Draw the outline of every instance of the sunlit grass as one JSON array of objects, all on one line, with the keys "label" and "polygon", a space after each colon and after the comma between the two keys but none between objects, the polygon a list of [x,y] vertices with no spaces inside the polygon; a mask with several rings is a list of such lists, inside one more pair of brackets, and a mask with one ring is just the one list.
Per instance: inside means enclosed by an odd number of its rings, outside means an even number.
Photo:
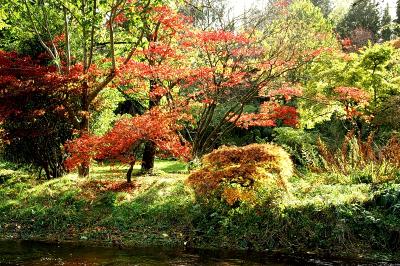
[{"label": "sunlit grass", "polygon": [[[94,178],[102,178],[106,177],[111,178],[125,178],[126,173],[129,167],[128,165],[114,164],[101,163],[97,163],[92,165],[90,175]],[[183,174],[188,173],[187,164],[181,161],[156,159],[155,162],[154,171],[155,175],[162,176],[165,174]],[[140,161],[135,164],[133,171],[133,175],[136,176],[140,174]]]}]

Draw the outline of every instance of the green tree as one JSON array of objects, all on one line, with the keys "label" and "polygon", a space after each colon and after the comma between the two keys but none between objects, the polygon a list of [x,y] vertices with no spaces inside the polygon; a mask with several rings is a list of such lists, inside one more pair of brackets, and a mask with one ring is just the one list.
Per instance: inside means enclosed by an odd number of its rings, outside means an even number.
[{"label": "green tree", "polygon": [[358,1],[353,4],[352,5],[347,13],[343,18],[337,25],[336,29],[342,38],[350,38],[356,41],[358,46],[362,46],[366,44],[369,40],[374,42],[379,39],[379,33],[381,21],[380,17],[377,3],[373,0],[366,0],[362,1]]},{"label": "green tree", "polygon": [[400,23],[400,0],[397,0],[396,7],[396,22],[399,23]]},{"label": "green tree", "polygon": [[396,19],[393,21],[396,23],[396,27],[394,31],[398,37],[399,35],[400,37],[400,0],[397,0],[396,7]]},{"label": "green tree", "polygon": [[[363,110],[366,114],[375,116],[383,110],[383,106],[395,96],[399,94],[398,86],[400,73],[397,64],[399,54],[389,43],[370,45],[364,48],[358,53],[354,53],[346,54],[340,51],[336,51],[325,55],[316,60],[306,72],[308,73],[308,78],[302,80],[305,97],[300,101],[302,125],[309,128],[317,124],[330,119],[335,112],[337,116],[346,115],[342,108],[335,98],[335,89],[341,87],[356,88],[370,95],[369,105]],[[374,119],[373,124],[380,122]]]},{"label": "green tree", "polygon": [[333,9],[332,4],[330,0],[311,0],[311,1],[315,6],[320,8],[322,13],[323,13],[324,17],[328,17],[328,16],[332,11]]},{"label": "green tree", "polygon": [[392,31],[390,27],[390,25],[392,21],[389,11],[389,6],[388,3],[384,11],[381,23],[382,27],[382,31],[381,32],[382,38],[384,41],[388,41],[390,40],[392,35]]}]

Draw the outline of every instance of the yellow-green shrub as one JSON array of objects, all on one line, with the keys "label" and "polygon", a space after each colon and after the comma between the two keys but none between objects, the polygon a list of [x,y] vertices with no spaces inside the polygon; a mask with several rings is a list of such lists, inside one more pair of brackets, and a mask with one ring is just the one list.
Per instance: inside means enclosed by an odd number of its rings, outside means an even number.
[{"label": "yellow-green shrub", "polygon": [[244,147],[228,147],[224,146],[204,156],[202,160],[202,168],[190,174],[188,181],[198,195],[207,197],[212,195],[220,198],[230,205],[243,201],[254,203],[258,197],[276,197],[280,195],[282,191],[286,190],[287,178],[291,176],[293,172],[293,165],[288,153],[279,146],[271,144],[252,144]]}]

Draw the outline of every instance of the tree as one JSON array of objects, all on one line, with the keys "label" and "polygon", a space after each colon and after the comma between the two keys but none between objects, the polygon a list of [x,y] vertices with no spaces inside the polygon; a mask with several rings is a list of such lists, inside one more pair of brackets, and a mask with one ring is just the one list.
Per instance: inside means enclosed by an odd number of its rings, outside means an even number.
[{"label": "tree", "polygon": [[225,25],[229,9],[226,0],[190,0],[192,1],[187,1],[185,5],[180,8],[180,11],[187,16],[193,18],[193,26],[204,30],[212,28],[224,28],[227,26]]},{"label": "tree", "polygon": [[400,24],[400,1],[398,0],[397,0],[396,5],[396,22]]},{"label": "tree", "polygon": [[380,17],[377,3],[372,0],[365,0],[352,4],[348,12],[338,24],[336,28],[342,39],[343,38],[354,38],[359,35],[357,35],[356,31],[360,32],[361,31],[368,32],[371,34],[365,35],[367,39],[360,41],[359,47],[364,45],[369,41],[375,42],[379,39],[380,21]]},{"label": "tree", "polygon": [[333,10],[331,1],[329,0],[311,0],[311,1],[315,6],[320,8],[322,13],[323,13],[324,17],[328,17],[329,15],[332,11]]},{"label": "tree", "polygon": [[[65,1],[53,0],[33,2],[25,0],[26,1],[11,1],[4,4],[7,12],[17,15],[11,17],[9,24],[14,31],[25,32],[32,32],[43,48],[57,70],[57,74],[68,79],[74,76],[73,83],[68,85],[69,89],[74,90],[74,94],[64,96],[63,107],[68,111],[68,119],[80,136],[88,134],[91,109],[95,99],[104,88],[111,85],[116,76],[120,67],[129,63],[138,47],[142,44],[144,32],[146,28],[149,10],[158,5],[160,1],[140,1],[136,2],[120,0],[116,1]],[[88,162],[83,162],[78,172],[82,175],[88,175]],[[122,47],[117,49],[117,44]]]},{"label": "tree", "polygon": [[[147,12],[148,19],[143,30],[143,46],[135,52],[133,56],[136,60],[132,60],[121,67],[114,80],[114,87],[128,99],[133,99],[132,95],[141,96],[143,104],[137,110],[144,108],[147,112],[137,115],[131,119],[119,120],[113,129],[101,137],[86,135],[67,145],[71,155],[68,163],[70,168],[76,167],[76,162],[83,163],[86,159],[89,163],[91,159],[112,159],[129,163],[131,167],[128,177],[129,182],[133,165],[136,161],[135,152],[141,144],[145,144],[142,162],[142,170],[149,171],[154,167],[154,158],[157,151],[168,151],[176,157],[187,157],[183,148],[177,148],[182,153],[178,153],[173,148],[179,146],[188,146],[178,131],[182,127],[179,122],[185,117],[187,101],[179,98],[179,86],[192,76],[193,72],[190,67],[190,58],[191,50],[188,44],[192,37],[189,19],[166,6],[157,6]],[[105,152],[101,152],[101,147],[106,147]],[[110,149],[110,145],[116,148]]]},{"label": "tree", "polygon": [[68,90],[68,84],[72,84],[74,79],[58,75],[55,67],[42,65],[28,57],[24,57],[14,53],[0,52],[0,121],[3,131],[2,138],[4,142],[4,152],[7,159],[19,163],[30,163],[40,171],[44,170],[47,178],[57,177],[62,175],[65,169],[63,163],[65,156],[62,146],[66,140],[72,137],[72,127],[69,122],[63,99],[68,95],[73,98],[75,93]]},{"label": "tree", "polygon": [[395,33],[397,37],[400,36],[400,1],[398,0],[396,2],[396,19],[394,19],[395,25],[394,33]]},{"label": "tree", "polygon": [[182,127],[182,122],[189,118],[178,111],[170,112],[154,107],[149,111],[142,115],[138,115],[132,118],[123,119],[119,120],[111,130],[103,136],[86,135],[67,143],[66,147],[72,155],[67,159],[66,164],[69,169],[74,168],[84,162],[94,159],[106,159],[123,163],[128,163],[130,167],[127,173],[127,183],[131,182],[132,169],[136,161],[135,153],[137,149],[142,142],[151,141],[153,145],[162,151],[179,158],[186,159],[190,159],[190,145],[177,133]]},{"label": "tree", "polygon": [[388,41],[391,40],[392,32],[391,28],[390,27],[392,20],[389,11],[389,6],[388,3],[384,11],[381,22],[382,28],[381,34],[382,38],[384,41]]},{"label": "tree", "polygon": [[333,118],[349,120],[356,117],[359,122],[358,128],[363,124],[366,130],[374,128],[381,123],[383,116],[386,116],[383,110],[396,110],[396,97],[399,93],[397,80],[400,73],[396,63],[398,54],[389,43],[366,46],[357,53],[347,53],[337,50],[329,54],[325,54],[313,63],[307,71],[309,78],[303,82],[303,92],[305,97],[299,99],[299,109],[302,127],[313,128],[316,124],[320,124]]},{"label": "tree", "polygon": [[[148,12],[149,19],[144,28],[144,37],[145,43],[142,49],[134,54],[138,61],[132,61],[126,64],[125,68],[121,69],[122,73],[120,77],[122,83],[134,85],[140,88],[145,88],[146,93],[144,98],[147,110],[163,105],[165,109],[172,108],[172,105],[178,105],[178,101],[175,99],[178,86],[188,76],[188,64],[186,64],[190,52],[185,45],[186,40],[191,32],[190,19],[180,14],[166,6],[159,6]],[[150,141],[146,141],[142,161],[142,170],[146,172],[150,171],[154,166],[154,161],[156,150],[156,145]],[[119,89],[123,94],[127,95],[126,91]],[[135,91],[130,89],[129,94]],[[165,103],[161,102],[165,99]]]},{"label": "tree", "polygon": [[[296,1],[289,5],[283,5],[279,2],[271,8],[266,16],[262,16],[255,21],[254,29],[245,29],[252,34],[235,33],[220,31],[199,32],[194,40],[200,40],[194,45],[199,52],[199,62],[205,66],[201,76],[188,88],[191,95],[198,104],[199,113],[195,116],[197,122],[193,138],[193,156],[197,157],[212,150],[221,136],[233,129],[238,123],[243,124],[246,115],[241,118],[246,108],[258,99],[266,99],[270,90],[280,88],[284,81],[289,80],[293,73],[322,53],[326,44],[331,45],[334,40],[330,34],[331,27],[324,21],[321,12],[308,1]],[[293,109],[288,107],[280,110],[277,109],[278,113],[291,113],[290,117],[293,119]],[[270,120],[265,125],[270,126],[274,124]],[[271,119],[276,119],[281,116],[272,115]],[[261,113],[268,108],[262,108]],[[266,107],[269,103],[261,106]],[[262,26],[262,22],[267,23]]]}]

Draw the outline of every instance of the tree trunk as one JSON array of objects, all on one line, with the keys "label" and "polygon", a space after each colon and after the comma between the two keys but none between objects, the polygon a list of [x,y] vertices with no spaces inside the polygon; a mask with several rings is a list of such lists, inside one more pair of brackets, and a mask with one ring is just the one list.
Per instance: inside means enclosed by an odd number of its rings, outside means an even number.
[{"label": "tree trunk", "polygon": [[89,175],[89,170],[90,170],[89,166],[85,164],[82,164],[78,166],[78,173],[79,177],[88,177]]},{"label": "tree trunk", "polygon": [[46,163],[44,166],[44,168],[47,180],[50,180],[51,178],[50,169],[49,171],[49,167]]},{"label": "tree trunk", "polygon": [[133,165],[131,165],[127,172],[126,176],[127,178],[127,183],[131,183],[132,172],[133,170]]},{"label": "tree trunk", "polygon": [[[89,91],[88,84],[85,80],[83,83],[83,91],[81,100],[82,108],[82,119],[80,125],[80,135],[89,134],[89,108],[88,93]],[[88,177],[89,175],[89,162],[83,162],[78,168],[78,175],[81,177]]]},{"label": "tree trunk", "polygon": [[[145,143],[145,146],[142,159],[141,170],[144,172],[151,172],[154,167],[154,163],[156,150],[155,144],[150,141]],[[154,107],[158,105],[162,97],[158,96],[154,96],[156,97],[150,97],[149,108],[149,110]],[[154,80],[150,80],[150,93],[155,89],[156,83]]]},{"label": "tree trunk", "polygon": [[141,168],[143,172],[151,172],[154,167],[154,163],[156,148],[153,142],[147,142],[145,145],[144,152],[143,154]]},{"label": "tree trunk", "polygon": [[127,183],[131,183],[132,174],[134,165],[135,165],[136,160],[133,160],[130,164],[130,168],[128,169],[126,177],[127,177]]}]

